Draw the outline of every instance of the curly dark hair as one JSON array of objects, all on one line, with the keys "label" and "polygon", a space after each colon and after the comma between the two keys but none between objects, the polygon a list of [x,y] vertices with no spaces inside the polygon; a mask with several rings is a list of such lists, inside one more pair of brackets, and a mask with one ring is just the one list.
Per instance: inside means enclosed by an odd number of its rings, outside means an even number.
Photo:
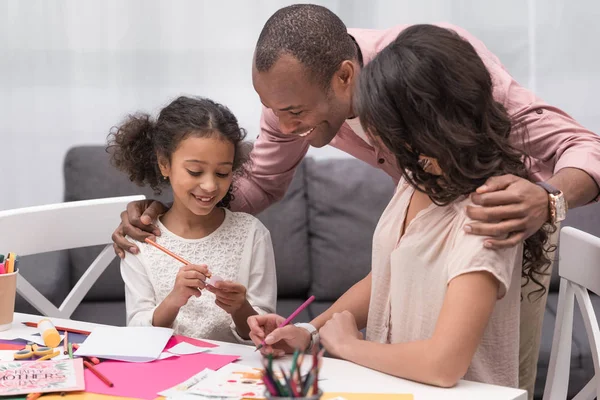
[{"label": "curly dark hair", "polygon": [[[453,31],[432,25],[415,25],[406,29],[365,67],[361,73],[355,99],[355,108],[366,131],[378,139],[394,153],[404,178],[416,189],[425,193],[438,205],[445,205],[474,192],[492,176],[511,174],[524,178],[528,177],[526,165],[528,157],[510,144],[509,134],[521,132],[525,143],[526,129],[513,124],[504,107],[494,99],[491,76],[472,45]],[[530,280],[540,287],[531,293],[545,294],[546,289],[539,279],[541,275],[545,275],[550,262],[548,255],[554,248],[548,245],[548,234],[555,231],[555,227],[547,224],[525,241],[524,246],[522,275],[526,285]],[[420,155],[435,158],[444,174],[440,176],[427,173],[419,162]]]},{"label": "curly dark hair", "polygon": [[162,109],[155,122],[149,114],[139,113],[128,116],[120,125],[112,128],[108,138],[107,152],[111,153],[111,163],[117,168],[127,173],[130,180],[141,186],[149,185],[157,194],[161,193],[161,187],[169,185],[168,181],[162,180],[158,162],[158,154],[171,161],[171,156],[181,141],[190,136],[201,137],[212,137],[216,135],[234,144],[235,152],[233,165],[234,179],[227,193],[217,206],[228,208],[234,197],[234,184],[236,179],[245,172],[244,166],[247,162],[251,144],[244,141],[247,132],[238,125],[237,119],[228,108],[207,98],[181,96]]},{"label": "curly dark hair", "polygon": [[337,15],[325,7],[312,4],[296,4],[279,9],[266,22],[261,32],[255,48],[254,65],[259,72],[269,71],[282,55],[288,54],[294,57],[311,73],[307,75],[323,88],[328,89],[334,74],[339,68],[341,63],[346,60],[352,60],[358,57],[357,46],[348,33],[345,25]]}]

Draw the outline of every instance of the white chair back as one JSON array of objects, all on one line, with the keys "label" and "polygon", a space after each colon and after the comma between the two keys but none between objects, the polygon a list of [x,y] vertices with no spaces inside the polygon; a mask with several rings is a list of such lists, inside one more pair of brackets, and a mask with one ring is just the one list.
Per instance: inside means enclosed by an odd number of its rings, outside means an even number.
[{"label": "white chair back", "polygon": [[571,227],[566,227],[561,230],[560,237],[560,260],[559,264],[560,286],[555,328],[548,372],[544,393],[543,400],[563,400],[567,398],[567,393],[569,380],[572,334],[574,309],[576,300],[582,315],[592,354],[595,372],[594,376],[582,390],[575,396],[573,400],[590,400],[596,398],[600,399],[600,330],[588,290],[600,296],[600,238],[594,236]]},{"label": "white chair back", "polygon": [[20,256],[98,245],[107,244],[73,288],[58,309],[19,273],[16,291],[45,316],[64,318],[68,319],[103,272],[114,258],[111,235],[120,222],[120,214],[126,207],[129,202],[146,198],[142,195],[70,202],[0,211],[0,244],[2,251],[15,253]]}]

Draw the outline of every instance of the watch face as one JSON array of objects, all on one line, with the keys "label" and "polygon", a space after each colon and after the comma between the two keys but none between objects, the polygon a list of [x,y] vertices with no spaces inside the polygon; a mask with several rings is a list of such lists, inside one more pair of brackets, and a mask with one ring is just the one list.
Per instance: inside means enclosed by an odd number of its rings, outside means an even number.
[{"label": "watch face", "polygon": [[566,206],[566,202],[563,196],[561,196],[555,200],[555,219],[557,222],[562,221],[566,218],[567,207]]}]

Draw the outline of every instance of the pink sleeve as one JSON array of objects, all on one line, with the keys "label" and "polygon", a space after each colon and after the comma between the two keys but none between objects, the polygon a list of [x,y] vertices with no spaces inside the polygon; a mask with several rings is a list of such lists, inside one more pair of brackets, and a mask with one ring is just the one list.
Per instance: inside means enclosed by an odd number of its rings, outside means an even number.
[{"label": "pink sleeve", "polygon": [[535,180],[546,180],[563,168],[576,168],[584,171],[593,178],[600,188],[600,136],[583,127],[565,112],[544,102],[533,93],[516,82],[494,54],[479,40],[462,28],[447,24],[440,25],[454,30],[465,39],[471,43],[490,72],[494,85],[494,97],[505,106],[510,115],[515,119],[516,123],[526,127],[526,129],[514,132],[519,136],[513,136],[513,145],[522,150],[534,159],[530,173]]},{"label": "pink sleeve", "polygon": [[518,120],[526,125],[527,144],[525,149],[527,153],[536,159],[549,165],[554,173],[564,168],[576,168],[584,171],[591,176],[600,188],[600,136],[583,127],[567,114],[556,108],[543,104],[537,103],[535,111],[531,109]]},{"label": "pink sleeve", "polygon": [[253,214],[257,214],[282,198],[292,180],[295,170],[306,154],[309,146],[308,142],[298,136],[284,135],[279,131],[278,120],[272,111],[263,107],[260,125],[260,133],[251,152],[249,173],[236,182],[235,198],[231,205],[232,211],[243,211]]}]

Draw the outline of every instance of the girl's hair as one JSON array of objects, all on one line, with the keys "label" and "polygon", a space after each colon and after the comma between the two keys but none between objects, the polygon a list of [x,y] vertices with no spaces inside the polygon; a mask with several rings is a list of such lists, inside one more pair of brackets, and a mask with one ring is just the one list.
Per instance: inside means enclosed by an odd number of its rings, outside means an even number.
[{"label": "girl's hair", "polygon": [[[471,194],[490,177],[507,174],[527,178],[527,156],[511,145],[509,135],[516,129],[503,106],[494,99],[491,75],[473,47],[453,31],[431,25],[415,25],[406,29],[364,68],[359,79],[358,94],[355,98],[355,108],[366,131],[375,136],[394,153],[404,178],[417,189],[425,193],[438,205],[446,205],[462,196]],[[546,253],[554,249],[547,246],[549,233],[556,229],[547,224],[525,241],[522,274],[526,284],[531,280],[541,288],[534,291],[543,295],[546,289],[539,280],[551,263]],[[443,175],[437,176],[427,173],[419,163],[419,155],[436,158]]]},{"label": "girl's hair", "polygon": [[[228,108],[209,99],[198,97],[187,97],[181,96],[160,111],[158,119],[154,120],[147,114],[139,113],[127,117],[120,126],[113,127],[109,135],[107,151],[111,154],[111,164],[129,175],[130,180],[141,186],[148,185],[159,195],[162,186],[168,186],[168,181],[162,179],[158,161],[158,155],[165,157],[171,162],[171,156],[181,141],[191,136],[198,137],[217,137],[233,143],[235,147],[235,154],[233,163],[234,179],[244,172],[243,165],[247,162],[250,144],[245,141],[246,131],[238,126],[238,121]],[[228,207],[233,198],[233,182],[225,197],[217,204],[221,207]]]}]

